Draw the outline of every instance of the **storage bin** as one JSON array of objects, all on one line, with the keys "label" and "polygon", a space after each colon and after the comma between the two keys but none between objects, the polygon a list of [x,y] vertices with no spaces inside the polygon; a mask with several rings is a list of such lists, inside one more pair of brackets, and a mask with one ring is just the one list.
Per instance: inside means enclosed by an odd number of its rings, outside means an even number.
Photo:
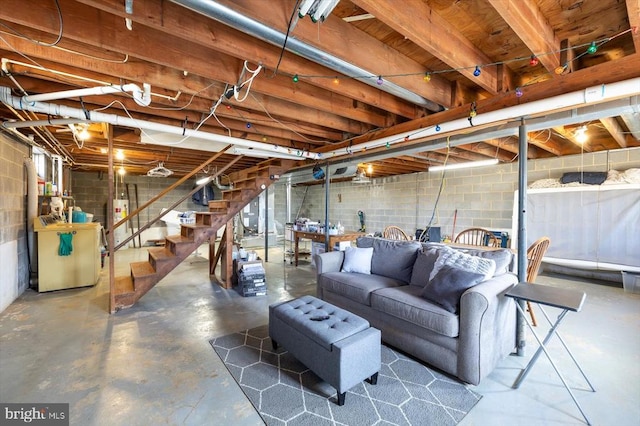
[{"label": "storage bin", "polygon": [[622,271],[623,285],[625,292],[640,294],[640,274]]}]

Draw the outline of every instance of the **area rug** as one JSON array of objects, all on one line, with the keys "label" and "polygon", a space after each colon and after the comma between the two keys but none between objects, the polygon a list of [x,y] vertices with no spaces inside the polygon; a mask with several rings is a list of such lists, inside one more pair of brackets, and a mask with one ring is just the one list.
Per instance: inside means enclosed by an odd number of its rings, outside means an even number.
[{"label": "area rug", "polygon": [[376,386],[363,382],[347,392],[344,406],[337,406],[336,390],[313,373],[281,347],[273,351],[267,325],[215,338],[209,342],[267,425],[388,425],[457,425],[482,397],[460,383],[441,373],[432,370],[417,361],[386,346],[382,345],[382,365]]}]

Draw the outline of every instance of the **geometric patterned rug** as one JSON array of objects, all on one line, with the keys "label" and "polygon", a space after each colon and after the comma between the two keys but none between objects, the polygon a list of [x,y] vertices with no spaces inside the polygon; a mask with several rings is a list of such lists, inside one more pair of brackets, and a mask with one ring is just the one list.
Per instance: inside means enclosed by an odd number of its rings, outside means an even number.
[{"label": "geometric patterned rug", "polygon": [[382,364],[376,386],[363,381],[347,392],[344,406],[337,406],[336,390],[299,362],[281,346],[274,352],[266,325],[213,339],[211,345],[267,425],[346,425],[350,426],[391,424],[396,425],[457,425],[482,397],[461,383],[441,373],[432,370],[417,361],[386,346],[382,345]]}]

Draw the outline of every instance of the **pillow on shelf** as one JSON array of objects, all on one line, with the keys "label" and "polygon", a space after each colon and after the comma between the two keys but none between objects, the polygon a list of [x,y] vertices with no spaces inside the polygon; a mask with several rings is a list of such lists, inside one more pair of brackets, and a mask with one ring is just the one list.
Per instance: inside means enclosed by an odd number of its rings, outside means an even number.
[{"label": "pillow on shelf", "polygon": [[427,284],[421,292],[422,297],[442,307],[449,312],[457,314],[459,311],[460,298],[466,290],[480,283],[485,280],[485,274],[465,270],[452,265],[444,265],[437,273]]},{"label": "pillow on shelf", "polygon": [[444,266],[453,266],[466,271],[483,274],[485,280],[493,277],[496,270],[496,262],[492,259],[488,259],[477,256],[470,255],[454,249],[447,248],[440,251],[440,252],[430,276],[430,280],[434,278]]},{"label": "pillow on shelf", "polygon": [[343,264],[341,272],[350,272],[366,274],[371,274],[371,261],[373,254],[373,247],[367,248],[347,247],[345,251]]}]

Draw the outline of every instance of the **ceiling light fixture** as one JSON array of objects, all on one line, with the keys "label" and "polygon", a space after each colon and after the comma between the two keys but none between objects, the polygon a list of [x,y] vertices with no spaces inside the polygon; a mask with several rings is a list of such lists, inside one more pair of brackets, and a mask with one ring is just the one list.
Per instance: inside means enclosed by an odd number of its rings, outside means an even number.
[{"label": "ceiling light fixture", "polygon": [[266,151],[258,149],[246,148],[241,148],[237,147],[233,149],[233,153],[237,155],[244,155],[252,157],[263,158],[279,158],[286,159],[301,160],[305,159],[303,150],[295,150],[294,153],[289,154],[287,153],[282,153],[275,151]]},{"label": "ceiling light fixture", "polygon": [[298,13],[299,18],[304,18],[305,15],[309,15],[314,23],[325,20],[335,7],[338,4],[339,0],[304,0],[300,6]]},{"label": "ceiling light fixture", "polygon": [[428,168],[428,172],[433,172],[445,170],[450,170],[468,168],[487,166],[498,164],[499,160],[495,158],[494,159],[484,160],[472,162],[460,163],[450,164],[439,166],[433,166]]},{"label": "ceiling light fixture", "polygon": [[586,133],[587,130],[587,126],[582,126],[575,130],[574,136],[577,142],[581,144],[581,145],[588,141],[588,136]]}]

